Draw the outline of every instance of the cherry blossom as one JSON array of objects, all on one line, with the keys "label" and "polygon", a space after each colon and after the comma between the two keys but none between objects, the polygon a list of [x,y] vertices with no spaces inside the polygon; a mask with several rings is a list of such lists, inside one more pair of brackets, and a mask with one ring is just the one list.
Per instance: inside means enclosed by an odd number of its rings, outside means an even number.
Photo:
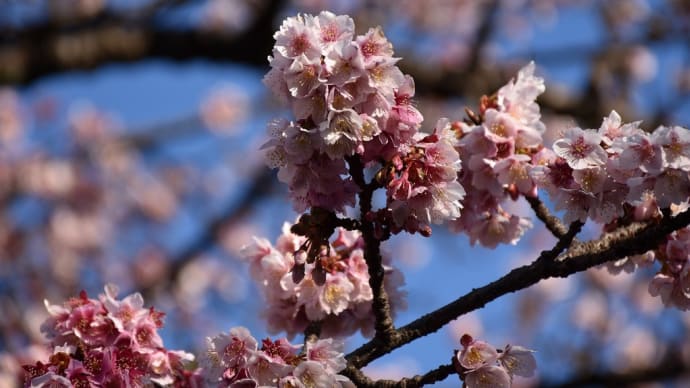
[{"label": "cherry blossom", "polygon": [[[372,332],[373,318],[371,312],[372,291],[369,285],[369,276],[363,250],[364,245],[361,233],[340,228],[336,228],[336,237],[314,262],[306,264],[300,256],[305,252],[300,251],[307,241],[306,237],[298,236],[290,231],[290,225],[286,223],[283,228],[283,233],[273,247],[267,240],[257,238],[243,249],[244,258],[249,261],[250,271],[254,279],[265,299],[265,309],[263,314],[267,318],[269,331],[274,332],[284,331],[291,337],[304,331],[310,321],[322,320],[322,334],[330,336],[344,336],[358,330],[369,336]],[[404,294],[397,288],[403,284],[402,276],[399,272],[386,264],[386,287],[394,310],[405,307]],[[295,283],[293,271],[297,262],[304,263],[304,277]],[[318,268],[325,272],[325,279],[322,284],[317,278]],[[385,263],[389,262],[389,258],[385,258]]]},{"label": "cherry blossom", "polygon": [[[279,179],[288,184],[295,209],[301,212],[310,207],[318,207],[343,212],[346,206],[354,206],[356,189],[348,175],[344,158],[355,155],[367,161],[390,160],[394,155],[407,153],[423,118],[413,104],[414,82],[397,68],[391,44],[380,29],[372,29],[363,36],[354,37],[354,23],[350,17],[324,11],[317,16],[305,15],[287,18],[275,36],[276,42],[270,62],[271,69],[264,79],[267,86],[291,107],[298,122],[276,121],[269,124],[269,140],[264,146],[268,166],[279,169]],[[458,196],[459,188],[453,187],[449,190],[427,194],[426,206],[436,208],[435,212],[454,215],[453,209],[439,209],[446,204],[438,203],[445,194]]]},{"label": "cherry blossom", "polygon": [[138,386],[154,383],[161,385],[199,386],[201,382],[200,371],[192,368],[193,355],[186,352],[166,350],[156,330],[162,326],[163,313],[151,308],[144,308],[141,295],[135,293],[121,300],[117,299],[117,287],[107,284],[104,294],[100,295],[98,300],[89,298],[85,292],[61,305],[45,304],[51,317],[43,324],[42,329],[53,348],[53,354],[46,364],[39,362],[24,367],[26,372],[25,387],[54,386],[96,386],[112,384],[119,386],[131,385]]},{"label": "cherry blossom", "polygon": [[553,149],[556,154],[564,159],[572,169],[576,170],[592,166],[599,166],[604,164],[607,158],[606,152],[600,145],[601,141],[601,136],[597,133],[593,131],[586,131],[576,127],[568,129],[564,134],[564,137],[554,142]]},{"label": "cherry blossom", "polygon": [[321,387],[355,387],[348,378],[339,374],[346,366],[341,342],[329,338],[306,342],[306,352],[300,353],[302,345],[292,345],[285,337],[274,341],[268,338],[261,341],[261,348],[257,347],[257,340],[243,327],[231,328],[228,334],[222,333],[207,339],[208,348],[202,361],[204,365],[207,382],[214,386],[229,387],[261,386],[286,387],[316,386]]},{"label": "cherry blossom", "polygon": [[395,158],[388,175],[380,179],[387,181],[386,185],[388,200],[388,206],[393,212],[393,217],[397,226],[412,232],[419,228],[417,224],[427,225],[431,223],[438,224],[448,220],[454,220],[460,217],[461,201],[465,194],[465,190],[457,180],[457,175],[460,170],[461,161],[457,152],[454,148],[455,136],[447,120],[442,120],[437,124],[438,128],[433,134],[425,136],[418,134],[418,140],[413,151]]},{"label": "cherry blossom", "polygon": [[507,345],[499,359],[500,364],[506,369],[511,376],[515,375],[523,377],[532,377],[536,368],[536,361],[533,355],[534,351],[518,346]]},{"label": "cherry blossom", "polygon": [[547,152],[542,143],[543,124],[540,120],[540,109],[535,100],[545,89],[543,79],[534,75],[535,65],[530,63],[519,71],[517,77],[502,87],[491,97],[483,97],[480,106],[480,113],[465,121],[452,123],[451,127],[459,138],[455,146],[460,156],[464,169],[459,172],[458,180],[468,192],[462,201],[464,208],[462,216],[450,223],[451,230],[467,233],[472,244],[477,242],[488,247],[494,247],[501,243],[515,244],[531,225],[529,219],[510,214],[500,205],[509,199],[515,200],[520,196],[536,197],[539,176],[532,171],[538,163],[533,163],[534,158]]},{"label": "cherry blossom", "polygon": [[457,352],[453,360],[455,368],[463,381],[468,388],[499,387],[512,387],[513,376],[532,377],[536,368],[536,361],[531,350],[518,346],[507,345],[504,350],[500,352],[486,342],[475,339],[465,333],[460,340],[463,349]]}]

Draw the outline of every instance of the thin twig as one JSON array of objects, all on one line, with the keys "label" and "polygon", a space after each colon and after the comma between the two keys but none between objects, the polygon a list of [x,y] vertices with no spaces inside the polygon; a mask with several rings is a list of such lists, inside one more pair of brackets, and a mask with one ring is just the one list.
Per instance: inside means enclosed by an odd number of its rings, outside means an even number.
[{"label": "thin twig", "polygon": [[549,210],[538,197],[525,196],[525,198],[530,205],[538,219],[542,221],[546,227],[556,238],[560,238],[567,233],[567,227],[562,223],[558,217],[552,215]]},{"label": "thin twig", "polygon": [[456,373],[455,369],[452,364],[444,364],[422,375],[418,375],[408,378],[404,378],[398,381],[385,379],[378,380],[374,380],[368,377],[360,370],[350,366],[344,371],[358,387],[381,388],[414,388],[442,381],[452,374]]},{"label": "thin twig", "polygon": [[395,333],[394,323],[392,318],[390,305],[384,282],[384,271],[380,247],[381,242],[375,235],[373,222],[368,220],[366,216],[372,209],[372,196],[376,186],[371,184],[366,184],[364,178],[364,167],[359,157],[355,155],[347,158],[351,176],[361,189],[359,196],[361,230],[365,245],[364,257],[368,267],[369,277],[369,283],[373,293],[372,308],[375,318],[375,337],[387,342]]}]

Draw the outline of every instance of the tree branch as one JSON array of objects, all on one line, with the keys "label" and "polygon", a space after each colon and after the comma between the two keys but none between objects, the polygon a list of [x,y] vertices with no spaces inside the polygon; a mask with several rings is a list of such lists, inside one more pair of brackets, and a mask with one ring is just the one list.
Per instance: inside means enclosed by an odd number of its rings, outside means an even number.
[{"label": "tree branch", "polygon": [[411,388],[420,387],[427,384],[430,384],[444,380],[450,375],[456,373],[455,369],[452,364],[446,364],[438,367],[422,375],[418,375],[408,378],[404,378],[398,381],[384,379],[378,380],[374,380],[368,377],[359,369],[349,366],[343,373],[347,374],[350,378],[358,387],[383,388]]},{"label": "tree branch", "polygon": [[384,282],[384,271],[380,249],[380,241],[375,234],[373,222],[367,219],[367,214],[372,210],[372,196],[376,186],[372,184],[366,184],[364,178],[364,167],[358,154],[347,158],[350,173],[354,181],[361,189],[359,196],[361,232],[365,243],[364,257],[368,267],[369,277],[369,283],[373,294],[372,307],[375,317],[375,338],[380,338],[384,341],[391,339],[395,332],[390,305]]},{"label": "tree branch", "polygon": [[385,354],[406,344],[436,331],[455,318],[484,306],[488,303],[504,295],[532,286],[541,280],[553,277],[567,277],[573,274],[618,258],[643,253],[656,248],[668,234],[690,224],[690,209],[674,217],[665,217],[662,221],[647,224],[635,223],[606,234],[597,240],[579,244],[571,249],[563,258],[556,260],[562,249],[570,243],[579,227],[575,222],[570,230],[556,245],[552,250],[542,252],[532,264],[517,268],[501,278],[483,287],[476,289],[448,304],[396,330],[396,334],[390,342],[382,342],[375,338],[346,356],[350,364],[358,368]]}]

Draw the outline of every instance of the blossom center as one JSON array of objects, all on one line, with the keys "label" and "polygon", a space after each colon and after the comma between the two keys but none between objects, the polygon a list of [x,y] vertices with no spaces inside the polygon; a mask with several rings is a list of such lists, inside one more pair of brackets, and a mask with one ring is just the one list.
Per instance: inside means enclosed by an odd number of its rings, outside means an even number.
[{"label": "blossom center", "polygon": [[577,157],[580,158],[585,158],[587,154],[591,151],[591,145],[586,143],[583,137],[579,137],[572,145],[572,154]]},{"label": "blossom center", "polygon": [[310,46],[307,36],[303,32],[303,34],[298,35],[291,41],[290,46],[292,56],[297,56],[305,52]]}]

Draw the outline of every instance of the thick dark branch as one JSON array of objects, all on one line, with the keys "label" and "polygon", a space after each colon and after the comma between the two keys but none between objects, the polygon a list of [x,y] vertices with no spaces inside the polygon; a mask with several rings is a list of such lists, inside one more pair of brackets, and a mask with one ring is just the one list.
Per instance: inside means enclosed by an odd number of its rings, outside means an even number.
[{"label": "thick dark branch", "polygon": [[690,210],[673,217],[665,217],[661,222],[646,224],[633,224],[610,233],[606,234],[597,240],[579,244],[571,249],[564,257],[559,257],[563,247],[570,243],[574,237],[574,231],[579,229],[578,223],[571,225],[570,231],[549,251],[543,251],[532,264],[515,269],[500,279],[480,288],[474,290],[452,302],[396,330],[396,334],[391,342],[383,343],[375,338],[349,354],[347,358],[353,367],[362,367],[377,358],[414,340],[434,332],[452,320],[462,315],[483,307],[488,303],[504,295],[532,286],[541,280],[553,277],[566,277],[612,260],[646,252],[655,248],[670,233],[690,224]]}]

